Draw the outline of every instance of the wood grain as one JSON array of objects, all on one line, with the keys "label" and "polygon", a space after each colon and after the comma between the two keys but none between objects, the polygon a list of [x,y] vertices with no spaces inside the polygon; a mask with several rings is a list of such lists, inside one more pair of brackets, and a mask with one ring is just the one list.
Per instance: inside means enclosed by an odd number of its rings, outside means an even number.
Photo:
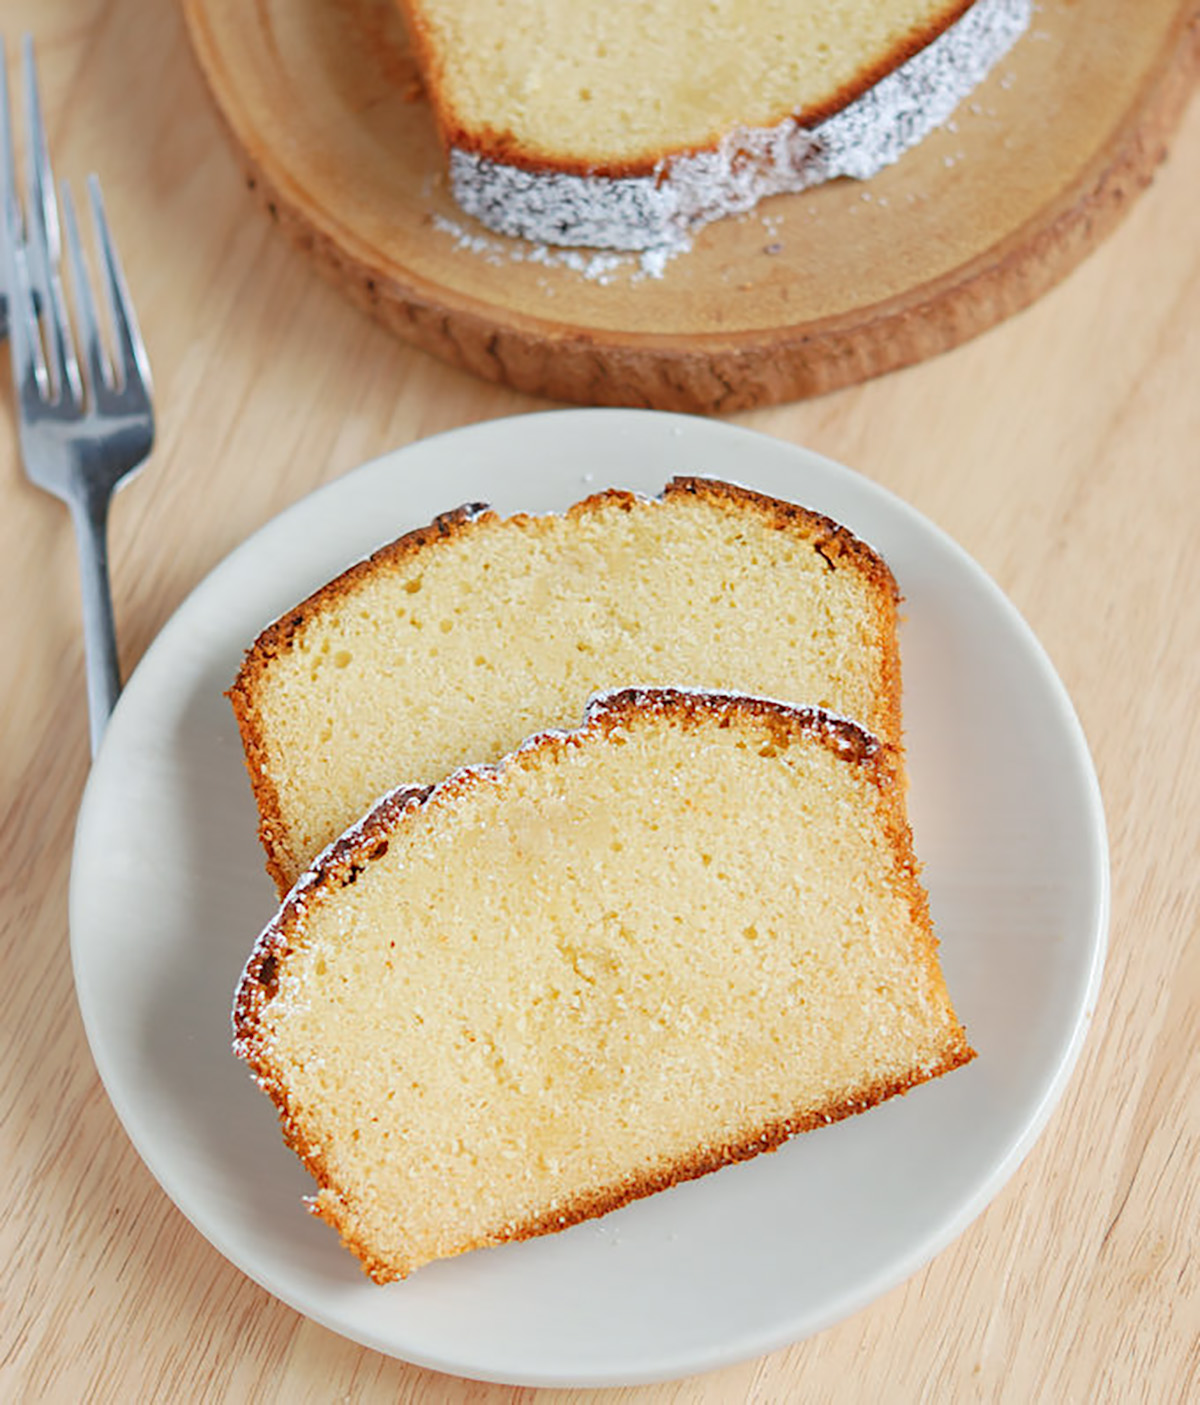
[{"label": "wood grain", "polygon": [[489,234],[457,209],[445,186],[441,154],[393,0],[184,0],[196,52],[251,185],[283,230],[339,288],[405,340],[486,379],[565,400],[722,413],[819,394],[925,359],[961,343],[1036,300],[1109,233],[1161,161],[1200,64],[1200,7],[1195,0],[1044,0],[1031,29],[945,128],[868,184],[846,181],[766,202],[751,214],[708,226],[660,278],[646,278],[631,255],[600,279],[536,257],[531,245]]},{"label": "wood grain", "polygon": [[[1111,949],[1096,1020],[1062,1107],[1001,1197],[925,1271],[851,1319],[790,1349],[685,1382],[602,1392],[516,1390],[435,1376],[351,1344],[298,1316],[234,1270],[175,1210],[131,1148],[97,1079],[74,1002],[66,930],[71,838],[88,759],[74,545],[65,512],[22,479],[8,393],[0,391],[0,577],[4,671],[0,705],[0,1150],[6,1174],[0,1200],[0,1399],[18,1401],[448,1402],[654,1405],[748,1401],[1184,1402],[1200,1398],[1200,801],[1196,698],[1200,689],[1200,395],[1199,105],[1191,103],[1160,175],[1108,240],[1038,303],[948,354],[821,398],[741,413],[738,422],[834,456],[876,479],[945,528],[988,569],[1034,627],[1070,690],[1093,749],[1107,806],[1114,879]],[[124,661],[132,668],[181,599],[226,552],[286,505],[366,458],[444,428],[542,407],[544,403],[462,371],[395,338],[324,282],[249,202],[175,7],[138,0],[8,0],[9,40],[28,27],[36,38],[50,138],[61,177],[99,170],[153,360],[160,431],[152,464],[115,502],[111,552]]]}]

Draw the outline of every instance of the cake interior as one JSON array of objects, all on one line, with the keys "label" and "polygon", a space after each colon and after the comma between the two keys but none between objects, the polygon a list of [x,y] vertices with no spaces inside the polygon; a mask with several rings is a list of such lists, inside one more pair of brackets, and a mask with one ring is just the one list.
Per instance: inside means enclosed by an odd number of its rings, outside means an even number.
[{"label": "cake interior", "polygon": [[395,825],[371,858],[303,896],[298,923],[283,930],[278,986],[252,1036],[269,1083],[286,1086],[289,1136],[324,1183],[317,1206],[381,1280],[433,1258],[551,1228],[777,1143],[790,1133],[846,1115],[971,1057],[946,995],[904,824],[885,766],[804,729],[752,718],[648,718],[634,713],[579,744],[553,738],[519,752],[499,771],[460,775]]},{"label": "cake interior", "polygon": [[968,7],[962,0],[806,0],[667,0],[547,4],[529,0],[403,0],[447,141],[519,164],[639,172],[667,153],[707,148],[737,127],[772,127],[793,114],[806,123],[831,114],[921,47]]},{"label": "cake interior", "polygon": [[398,551],[312,610],[284,648],[272,649],[263,672],[244,685],[280,815],[274,831],[284,890],[313,858],[385,791],[400,783],[436,781],[461,765],[494,760],[545,727],[575,725],[591,692],[618,686],[691,685],[798,701],[848,715],[888,741],[899,743],[899,682],[895,648],[895,586],[882,563],[822,546],[833,530],[830,523],[784,526],[764,507],[730,512],[728,504],[681,492],[654,503],[606,494],[568,515],[468,521],[418,552]]}]

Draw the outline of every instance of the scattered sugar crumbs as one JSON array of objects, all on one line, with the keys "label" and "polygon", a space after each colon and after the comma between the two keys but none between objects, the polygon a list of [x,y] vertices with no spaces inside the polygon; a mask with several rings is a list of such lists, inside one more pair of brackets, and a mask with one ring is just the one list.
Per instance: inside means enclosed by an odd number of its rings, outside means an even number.
[{"label": "scattered sugar crumbs", "polygon": [[[661,246],[638,252],[587,251],[545,244],[531,244],[471,229],[454,219],[435,212],[431,217],[432,226],[450,239],[456,249],[471,253],[496,268],[515,263],[575,271],[586,280],[606,287],[619,281],[635,284],[651,279],[662,279],[672,258],[691,251],[691,242]],[[748,212],[734,218],[760,223],[765,237],[760,250],[767,255],[779,255],[786,248],[781,235],[785,220],[782,215]]]},{"label": "scattered sugar crumbs", "polygon": [[567,268],[579,274],[586,280],[604,286],[622,279],[635,284],[648,278],[661,279],[671,258],[690,249],[690,244],[671,245],[637,252],[586,251],[545,244],[532,244],[470,230],[457,221],[436,213],[432,217],[433,226],[452,240],[456,248],[477,255],[493,266],[521,263],[556,269]]}]

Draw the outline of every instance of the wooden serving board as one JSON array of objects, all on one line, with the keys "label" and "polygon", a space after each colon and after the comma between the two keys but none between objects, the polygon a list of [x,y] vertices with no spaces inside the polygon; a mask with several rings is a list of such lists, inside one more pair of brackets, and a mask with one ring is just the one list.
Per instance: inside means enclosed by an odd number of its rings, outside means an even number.
[{"label": "wooden serving board", "polygon": [[444,182],[441,151],[393,0],[183,0],[193,45],[253,187],[281,226],[347,294],[405,339],[460,367],[526,392],[571,401],[721,413],[823,393],[945,351],[1029,304],[1061,278],[1110,231],[1137,192],[1149,183],[1200,71],[1200,0],[1042,0],[1028,33],[946,126],[869,183],[843,181],[765,202],[749,214],[711,224],[656,277],[646,276],[636,255],[612,256],[598,263],[491,234],[459,211]]}]

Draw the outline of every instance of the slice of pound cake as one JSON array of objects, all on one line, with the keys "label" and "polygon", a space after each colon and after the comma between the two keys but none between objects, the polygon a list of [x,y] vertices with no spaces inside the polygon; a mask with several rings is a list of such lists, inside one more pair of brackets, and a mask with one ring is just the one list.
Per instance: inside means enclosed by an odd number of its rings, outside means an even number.
[{"label": "slice of pound cake", "polygon": [[900,696],[895,581],[879,556],[840,525],[802,508],[712,480],[677,478],[657,501],[614,490],[593,496],[561,515],[500,517],[481,508],[463,509],[407,535],[336,579],[267,629],[250,651],[230,692],[257,801],[268,869],[283,892],[321,849],[395,784],[435,782],[462,765],[498,759],[535,731],[576,723],[590,694],[613,687],[683,684],[762,695],[826,708],[852,717],[893,747],[900,744]]},{"label": "slice of pound cake", "polygon": [[750,208],[767,195],[799,190],[837,176],[870,177],[944,122],[1029,25],[1033,0],[628,0],[550,0],[401,0],[449,164],[452,193],[463,208],[495,231],[552,244],[643,250],[679,246],[699,224]]},{"label": "slice of pound cake", "polygon": [[381,1283],[436,1259],[558,1229],[781,1144],[793,1134],[841,1119],[965,1063],[973,1056],[944,985],[891,751],[847,720],[760,699],[669,690],[628,690],[594,699],[579,730],[537,735],[495,767],[464,768],[434,788],[397,790],[330,848],[295,888],[256,944],[235,1000],[235,1048],[279,1109],[286,1139],[320,1185],[313,1206]]}]

